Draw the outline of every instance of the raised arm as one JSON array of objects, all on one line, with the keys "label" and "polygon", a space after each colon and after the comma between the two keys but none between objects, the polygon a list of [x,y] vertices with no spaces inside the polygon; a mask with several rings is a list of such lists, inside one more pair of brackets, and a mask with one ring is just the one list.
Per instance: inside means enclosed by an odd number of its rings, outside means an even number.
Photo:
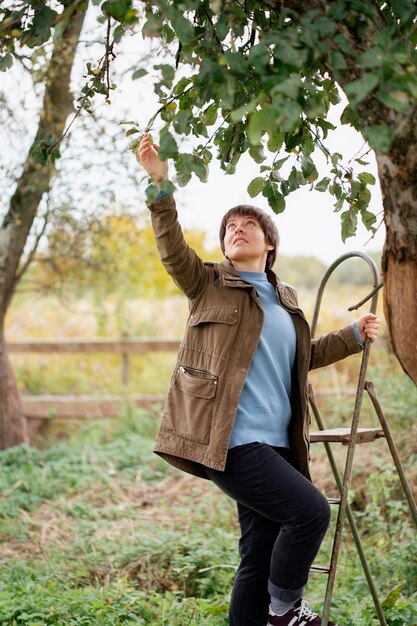
[{"label": "raised arm", "polygon": [[[161,260],[167,272],[173,279],[175,283],[185,294],[189,299],[193,299],[205,288],[212,278],[212,271],[206,267],[201,259],[185,241],[181,227],[179,223],[174,198],[170,195],[166,195],[149,205],[154,233]],[[140,162],[153,181],[157,184],[168,179],[168,163],[161,160],[158,154],[158,146],[150,143],[149,135],[145,135],[139,145],[138,154]]]}]

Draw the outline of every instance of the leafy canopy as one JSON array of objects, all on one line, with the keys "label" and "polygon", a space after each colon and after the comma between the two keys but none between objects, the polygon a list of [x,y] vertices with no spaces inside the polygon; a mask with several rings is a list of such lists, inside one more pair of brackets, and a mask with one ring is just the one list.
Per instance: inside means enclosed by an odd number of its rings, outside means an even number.
[{"label": "leafy canopy", "polygon": [[[411,0],[370,1],[357,0],[269,2],[212,0],[158,0],[135,7],[132,0],[107,0],[99,6],[112,36],[102,43],[113,53],[113,44],[121,40],[127,28],[140,27],[143,36],[159,39],[167,52],[165,59],[154,64],[153,71],[157,73],[154,88],[161,105],[151,120],[127,131],[128,135],[160,128],[159,144],[161,157],[174,160],[177,185],[187,185],[193,173],[204,183],[212,158],[217,158],[226,173],[233,174],[242,155],[247,152],[259,166],[259,175],[247,185],[250,196],[263,195],[276,213],[283,211],[288,194],[305,185],[333,196],[335,210],[341,212],[343,240],[354,234],[359,217],[369,230],[374,230],[376,218],[368,209],[374,175],[362,170],[368,164],[360,157],[345,164],[343,154],[329,152],[325,144],[328,134],[334,127],[328,120],[329,108],[340,101],[339,84],[343,85],[349,103],[342,116],[342,123],[351,124],[361,131],[371,147],[380,152],[388,152],[395,133],[394,119],[398,122],[407,115],[417,98],[416,45],[417,41],[416,8]],[[53,10],[44,0],[25,0],[19,3],[20,9],[0,9],[0,35],[3,45],[0,68],[7,69],[11,64],[16,42],[34,47],[46,41],[70,16],[75,4],[67,0]],[[95,93],[107,94],[109,55],[104,54],[102,64],[95,68],[88,66],[89,80],[80,105],[88,109]],[[363,106],[372,101],[384,106],[385,118],[364,120]],[[177,139],[182,136],[193,137],[194,150],[180,152]],[[328,174],[319,180],[318,161],[321,152],[328,166]],[[150,69],[137,64],[132,77],[135,81],[146,75]],[[173,183],[165,183],[167,190],[173,190]]]}]

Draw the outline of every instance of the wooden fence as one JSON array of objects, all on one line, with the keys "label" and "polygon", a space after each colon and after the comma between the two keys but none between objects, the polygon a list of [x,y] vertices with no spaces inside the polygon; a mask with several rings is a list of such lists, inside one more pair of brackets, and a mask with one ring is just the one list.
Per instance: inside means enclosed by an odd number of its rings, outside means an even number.
[{"label": "wooden fence", "polygon": [[[163,401],[164,396],[144,395],[134,395],[125,393],[127,395],[75,395],[67,396],[47,395],[23,396],[23,407],[25,415],[28,419],[74,418],[99,418],[114,417],[120,414],[124,407],[128,406],[149,408]],[[28,340],[8,342],[7,346],[9,353],[33,353],[40,354],[53,353],[57,354],[96,353],[116,353],[121,355],[121,381],[126,389],[129,381],[129,355],[159,352],[177,352],[180,345],[180,340],[165,338],[130,338],[117,340],[103,339],[64,339],[47,341],[43,340],[33,341]],[[340,388],[328,388],[316,391],[317,395],[331,395],[340,393]],[[346,389],[342,392],[353,396],[356,391],[352,388]]]},{"label": "wooden fence", "polygon": [[[149,407],[163,401],[163,396],[141,395],[129,395],[124,396],[110,395],[101,396],[93,395],[63,396],[47,395],[23,396],[23,407],[25,415],[29,419],[74,418],[100,418],[117,416],[125,406],[144,407]],[[129,357],[133,354],[142,354],[152,352],[177,352],[180,344],[178,339],[129,338],[116,340],[98,339],[65,339],[46,341],[32,341],[28,340],[8,342],[7,347],[9,353],[33,353],[40,354],[53,353],[57,354],[94,353],[115,353],[121,355],[121,381],[126,388],[129,381]]]}]

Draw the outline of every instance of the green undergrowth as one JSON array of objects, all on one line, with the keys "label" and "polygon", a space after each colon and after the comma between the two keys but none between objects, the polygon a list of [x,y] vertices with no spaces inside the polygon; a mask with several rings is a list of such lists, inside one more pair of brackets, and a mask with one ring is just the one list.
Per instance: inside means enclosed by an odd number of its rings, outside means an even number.
[{"label": "green undergrowth", "polygon": [[[0,562],[0,625],[5,626],[143,626],[226,626],[231,584],[238,561],[237,548],[238,534],[234,504],[209,482],[179,473],[152,453],[152,443],[158,419],[153,411],[133,411],[115,420],[91,421],[64,440],[39,449],[18,447],[0,453],[0,531],[2,540]],[[353,481],[352,504],[368,558],[384,608],[388,626],[417,626],[417,539],[406,505],[401,495],[396,474],[385,448],[379,446],[377,455],[359,458]],[[340,626],[375,626],[379,625],[354,546],[346,529],[331,611]],[[401,385],[394,383],[389,403],[402,407],[392,425],[394,436],[401,433],[415,398],[412,393],[401,395]],[[401,451],[407,473],[413,472],[416,463],[415,426],[410,422],[407,441],[402,441]],[[325,577],[312,574],[306,595],[315,609],[321,611],[326,582]],[[331,546],[330,533],[319,555],[319,563],[328,563]],[[323,451],[314,449],[314,465],[325,466]]]}]

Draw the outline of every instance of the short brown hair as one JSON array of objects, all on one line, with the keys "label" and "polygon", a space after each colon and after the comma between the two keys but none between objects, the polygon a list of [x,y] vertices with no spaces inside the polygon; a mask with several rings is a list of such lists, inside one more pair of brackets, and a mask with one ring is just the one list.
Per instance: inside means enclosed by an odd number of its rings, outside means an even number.
[{"label": "short brown hair", "polygon": [[276,259],[279,243],[279,233],[277,228],[271,217],[260,208],[250,205],[237,205],[226,212],[222,219],[219,232],[220,244],[223,253],[225,253],[224,240],[228,221],[234,216],[249,216],[255,218],[258,222],[265,236],[267,244],[274,246],[274,249],[268,251],[265,269],[272,269]]}]

